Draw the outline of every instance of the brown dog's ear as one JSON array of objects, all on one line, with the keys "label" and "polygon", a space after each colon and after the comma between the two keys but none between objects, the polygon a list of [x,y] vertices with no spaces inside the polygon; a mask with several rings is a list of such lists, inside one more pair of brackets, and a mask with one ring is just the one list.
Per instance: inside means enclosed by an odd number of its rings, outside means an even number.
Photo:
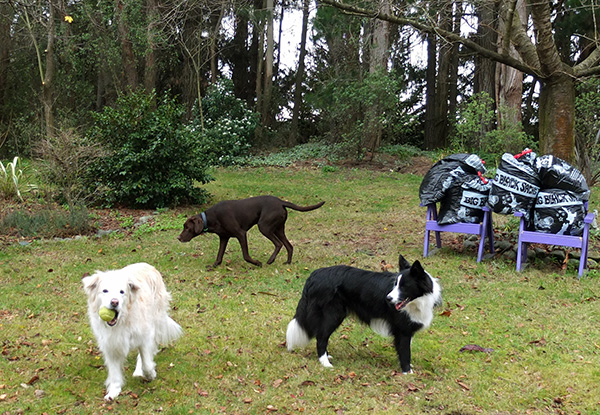
[{"label": "brown dog's ear", "polygon": [[204,229],[204,223],[201,217],[197,216],[195,216],[190,219],[192,221],[193,225],[193,229],[195,234],[198,235],[202,233]]}]

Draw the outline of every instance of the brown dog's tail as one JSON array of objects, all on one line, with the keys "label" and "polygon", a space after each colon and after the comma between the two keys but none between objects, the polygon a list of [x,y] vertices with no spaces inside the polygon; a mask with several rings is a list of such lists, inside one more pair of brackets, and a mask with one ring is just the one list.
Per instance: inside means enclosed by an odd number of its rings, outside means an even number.
[{"label": "brown dog's tail", "polygon": [[309,211],[314,210],[322,206],[325,202],[323,201],[317,204],[308,206],[300,206],[290,202],[286,201],[282,201],[282,205],[287,208],[291,208],[291,209],[299,211]]}]

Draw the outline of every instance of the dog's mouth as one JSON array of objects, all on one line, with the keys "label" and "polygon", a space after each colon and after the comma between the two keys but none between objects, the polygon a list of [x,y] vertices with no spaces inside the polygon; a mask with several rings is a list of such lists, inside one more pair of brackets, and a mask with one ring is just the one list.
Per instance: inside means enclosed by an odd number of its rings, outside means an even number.
[{"label": "dog's mouth", "polygon": [[119,313],[117,310],[113,310],[115,311],[115,316],[112,320],[108,321],[105,323],[111,327],[115,326],[117,324]]},{"label": "dog's mouth", "polygon": [[395,304],[394,306],[397,311],[399,311],[407,305],[411,300],[411,299],[409,296],[401,301]]}]

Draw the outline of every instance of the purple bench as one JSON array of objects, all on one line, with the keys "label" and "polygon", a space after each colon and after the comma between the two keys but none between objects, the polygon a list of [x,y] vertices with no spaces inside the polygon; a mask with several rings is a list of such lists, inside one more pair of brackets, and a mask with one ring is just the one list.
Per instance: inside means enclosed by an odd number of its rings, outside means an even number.
[{"label": "purple bench", "polygon": [[466,223],[461,223],[441,225],[437,224],[438,213],[436,203],[426,205],[427,209],[425,230],[424,249],[423,256],[426,257],[429,255],[429,246],[430,232],[434,230],[436,239],[436,246],[441,249],[441,232],[449,232],[480,235],[480,239],[478,251],[477,262],[482,261],[486,236],[489,240],[490,252],[494,254],[494,246],[491,211],[488,207],[483,208],[484,214],[482,222],[478,224]]},{"label": "purple bench", "polygon": [[584,228],[581,236],[576,236],[552,234],[535,231],[530,231],[526,230],[526,221],[521,212],[515,212],[514,215],[520,218],[518,247],[517,254],[517,263],[516,267],[517,271],[521,271],[522,265],[527,259],[527,243],[538,243],[542,244],[563,246],[577,248],[581,249],[581,253],[579,267],[578,278],[581,278],[587,265],[588,249],[589,228],[594,219],[594,213],[588,212],[584,219]]}]

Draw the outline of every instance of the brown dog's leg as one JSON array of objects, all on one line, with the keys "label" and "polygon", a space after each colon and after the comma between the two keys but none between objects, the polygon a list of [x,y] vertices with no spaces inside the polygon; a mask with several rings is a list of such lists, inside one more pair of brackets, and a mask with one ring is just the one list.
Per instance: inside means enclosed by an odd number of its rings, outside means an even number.
[{"label": "brown dog's leg", "polygon": [[220,243],[217,258],[214,264],[213,265],[214,268],[222,263],[223,256],[229,240],[229,237],[223,236],[219,236],[220,240]]},{"label": "brown dog's leg", "polygon": [[287,238],[284,231],[282,227],[273,231],[268,232],[263,228],[262,230],[259,225],[260,232],[270,240],[271,240],[275,247],[274,251],[267,263],[272,264],[283,246],[286,248],[288,255],[287,261],[285,263],[290,265],[291,261],[293,252],[293,248],[291,244]]},{"label": "brown dog's leg", "polygon": [[239,240],[239,242],[241,247],[244,260],[257,266],[262,266],[261,262],[253,259],[250,257],[248,248],[247,239],[246,233],[243,233],[235,237]]}]

